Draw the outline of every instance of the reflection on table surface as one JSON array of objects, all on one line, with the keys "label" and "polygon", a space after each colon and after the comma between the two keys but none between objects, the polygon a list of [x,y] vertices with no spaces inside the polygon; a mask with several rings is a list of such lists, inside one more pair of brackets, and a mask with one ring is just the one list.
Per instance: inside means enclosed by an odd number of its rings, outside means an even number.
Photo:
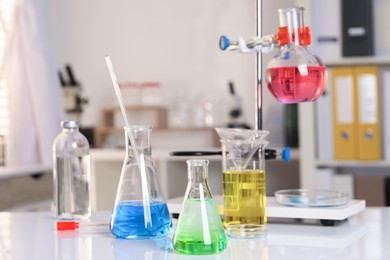
[{"label": "reflection on table surface", "polygon": [[228,247],[221,254],[202,256],[193,256],[179,255],[172,249],[171,238],[173,232],[167,237],[154,240],[124,240],[116,239],[111,235],[108,225],[110,216],[109,212],[94,212],[90,222],[84,221],[80,222],[81,229],[72,231],[55,231],[55,220],[50,212],[10,213],[4,212],[0,214],[0,259],[113,259],[117,260],[128,259],[238,259],[250,260],[255,259],[353,259],[390,259],[390,208],[367,208],[366,210],[355,216],[332,227],[324,227],[317,223],[296,222],[286,223],[280,223],[272,222],[268,224],[268,235],[262,239],[229,239]]}]

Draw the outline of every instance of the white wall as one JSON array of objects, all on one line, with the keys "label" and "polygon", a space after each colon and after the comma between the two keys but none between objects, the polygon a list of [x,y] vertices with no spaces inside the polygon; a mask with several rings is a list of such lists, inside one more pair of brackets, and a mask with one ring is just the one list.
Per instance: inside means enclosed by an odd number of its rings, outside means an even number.
[{"label": "white wall", "polygon": [[[90,103],[86,108],[81,121],[84,126],[96,126],[99,122],[100,108],[117,104],[104,58],[107,54],[111,56],[119,81],[157,81],[163,84],[165,105],[169,105],[177,101],[178,95],[184,91],[192,98],[200,92],[212,99],[224,97],[224,101],[228,96],[227,81],[234,80],[237,91],[244,101],[244,112],[249,123],[254,127],[255,101],[255,55],[245,55],[237,53],[226,53],[218,50],[218,40],[220,35],[225,34],[234,39],[241,35],[247,39],[255,34],[255,8],[256,0],[199,0],[195,1],[183,0],[147,0],[143,1],[127,0],[106,1],[102,0],[47,0],[49,32],[53,43],[55,62],[60,69],[68,62],[74,67],[75,73],[84,88],[84,95],[88,97]],[[271,131],[270,140],[272,145],[282,145],[284,141],[282,128],[283,106],[275,101],[264,85],[264,95],[263,128]],[[263,35],[276,32],[278,25],[277,9],[293,5],[292,1],[284,0],[263,1]],[[272,56],[271,54],[264,54],[264,67]],[[224,102],[222,107],[228,111],[228,105]]]}]

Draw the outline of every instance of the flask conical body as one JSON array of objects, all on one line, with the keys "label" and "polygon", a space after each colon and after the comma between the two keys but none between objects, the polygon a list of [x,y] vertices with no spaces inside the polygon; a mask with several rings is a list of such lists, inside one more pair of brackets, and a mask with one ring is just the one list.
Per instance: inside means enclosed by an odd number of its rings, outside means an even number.
[{"label": "flask conical body", "polygon": [[[170,232],[172,224],[169,212],[156,175],[156,168],[151,155],[151,149],[150,140],[151,126],[133,126],[129,128],[125,128],[126,144],[126,155],[123,166],[117,192],[116,199],[111,218],[110,228],[113,235],[118,238],[127,239],[137,239],[156,238],[165,236]],[[131,134],[134,136],[135,144],[138,150],[139,162],[135,156],[132,145],[129,138]]]},{"label": "flask conical body", "polygon": [[212,197],[207,181],[207,174],[208,160],[187,160],[188,168],[188,183],[186,192],[182,207],[173,239],[174,249],[179,253],[184,254],[199,255],[219,253],[225,249],[227,245],[227,241],[223,225],[215,203]]}]

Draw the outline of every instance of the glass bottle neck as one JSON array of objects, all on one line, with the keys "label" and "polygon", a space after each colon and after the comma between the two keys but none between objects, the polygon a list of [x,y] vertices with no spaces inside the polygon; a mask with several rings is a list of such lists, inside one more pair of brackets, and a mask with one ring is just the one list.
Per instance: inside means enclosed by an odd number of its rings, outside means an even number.
[{"label": "glass bottle neck", "polygon": [[63,128],[62,132],[65,133],[74,133],[79,132],[79,128]]}]

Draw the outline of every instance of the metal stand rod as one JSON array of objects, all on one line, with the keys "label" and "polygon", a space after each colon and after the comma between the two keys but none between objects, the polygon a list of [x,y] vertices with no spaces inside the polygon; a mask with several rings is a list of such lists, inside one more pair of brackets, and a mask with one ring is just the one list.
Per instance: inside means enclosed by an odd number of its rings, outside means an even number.
[{"label": "metal stand rod", "polygon": [[[256,114],[255,116],[256,130],[261,130],[263,126],[262,123],[262,105],[263,107],[262,100],[263,100],[262,95],[262,53],[263,52],[259,51],[256,56],[256,96],[255,94],[256,99],[255,104],[256,102]],[[262,0],[256,0],[256,11],[257,9],[256,16],[256,24],[257,36],[260,37],[262,36]]]}]

